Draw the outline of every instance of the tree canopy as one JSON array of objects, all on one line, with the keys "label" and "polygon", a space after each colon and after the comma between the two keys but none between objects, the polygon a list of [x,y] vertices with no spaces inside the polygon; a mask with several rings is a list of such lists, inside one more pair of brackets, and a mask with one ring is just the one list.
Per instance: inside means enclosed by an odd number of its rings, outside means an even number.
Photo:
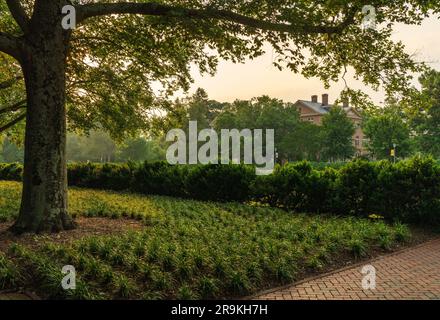
[{"label": "tree canopy", "polygon": [[[410,97],[412,74],[425,68],[404,51],[403,43],[395,43],[390,39],[394,23],[417,24],[432,13],[440,11],[438,0],[325,0],[156,0],[121,1],[87,0],[0,0],[0,51],[12,58],[3,60],[1,68],[21,72],[4,81],[11,83],[15,77],[26,93],[26,114],[19,105],[20,113],[7,104],[8,112],[2,112],[7,122],[2,127],[11,127],[26,117],[22,204],[18,218],[12,229],[16,232],[58,231],[75,227],[68,213],[67,200],[66,147],[66,128],[86,130],[104,128],[115,138],[132,134],[138,130],[148,128],[151,116],[162,106],[167,106],[169,95],[179,89],[187,90],[191,82],[191,67],[195,66],[203,73],[214,73],[220,58],[238,62],[263,55],[267,43],[273,48],[275,55],[275,66],[321,79],[326,86],[343,77],[350,68],[365,84],[377,89],[382,86],[388,95]],[[74,6],[77,26],[73,30],[63,27],[64,14],[62,9],[67,5]],[[362,8],[366,5],[375,7],[377,29],[364,28],[365,15]],[[346,89],[342,96],[351,95],[354,102],[360,104],[366,96],[361,93]]]},{"label": "tree canopy", "polygon": [[368,150],[371,154],[371,156],[377,159],[392,159],[391,150],[397,148],[397,156],[400,158],[404,158],[410,155],[412,144],[409,125],[405,120],[405,116],[398,105],[390,105],[376,114],[368,116],[365,120],[364,127],[365,136],[369,139]]},{"label": "tree canopy", "polygon": [[248,129],[252,130],[257,129],[273,129],[275,132],[275,144],[280,159],[288,159],[290,154],[289,150],[291,146],[286,146],[286,140],[292,132],[295,132],[300,126],[299,113],[292,103],[286,103],[280,100],[266,96],[262,96],[246,101],[237,100],[226,106],[220,114],[214,119],[213,126],[218,133],[222,129],[240,129],[238,130]]},{"label": "tree canopy", "polygon": [[[76,0],[71,3],[76,6],[78,27],[72,32],[69,46],[67,76],[67,96],[69,128],[85,130],[103,128],[116,137],[132,134],[139,129],[148,129],[153,108],[163,108],[170,94],[178,89],[188,89],[192,80],[190,71],[191,65],[196,65],[202,73],[214,73],[220,58],[240,62],[263,54],[266,42],[272,45],[276,53],[274,63],[278,68],[287,68],[308,77],[318,77],[327,85],[338,80],[350,69],[368,85],[378,89],[381,85],[389,94],[399,94],[405,98],[410,87],[411,73],[421,70],[422,66],[405,53],[402,43],[392,43],[390,37],[394,23],[417,24],[431,12],[439,12],[438,1],[355,1],[263,0],[241,1],[210,0],[150,1],[110,1]],[[19,43],[29,30],[29,20],[40,1],[28,0],[0,0],[0,50],[19,59],[12,44]],[[13,89],[4,94],[8,103],[0,98],[1,105],[11,107],[23,100],[24,88],[17,62],[2,54],[0,61],[1,81],[17,80]],[[362,30],[363,12],[364,4],[376,7],[378,30]],[[23,119],[21,112],[0,113],[2,123],[8,124],[18,118]],[[361,92],[348,90],[343,94],[352,94],[352,100],[360,103]]]},{"label": "tree canopy", "polygon": [[323,153],[325,158],[335,161],[336,160],[344,160],[352,158],[355,152],[355,149],[352,142],[353,136],[355,132],[355,127],[352,121],[347,116],[346,112],[340,107],[334,105],[323,118],[322,121],[323,132],[322,137]]},{"label": "tree canopy", "polygon": [[416,113],[411,118],[411,124],[417,134],[417,144],[420,151],[440,157],[440,72],[435,70],[429,70],[422,75],[419,80],[422,86],[421,95],[426,103],[421,105],[416,109]]},{"label": "tree canopy", "polygon": [[0,135],[5,132],[10,135],[18,139],[22,138],[21,134],[24,128],[22,121],[24,119],[26,102],[26,96],[23,87],[23,78],[18,63],[5,54],[0,52]]}]

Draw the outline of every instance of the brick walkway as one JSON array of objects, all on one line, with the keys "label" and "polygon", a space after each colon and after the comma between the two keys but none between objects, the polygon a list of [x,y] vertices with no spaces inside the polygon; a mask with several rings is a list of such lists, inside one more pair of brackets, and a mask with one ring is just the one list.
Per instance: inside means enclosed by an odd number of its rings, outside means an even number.
[{"label": "brick walkway", "polygon": [[[440,238],[419,246],[373,260],[359,265],[344,269],[315,278],[300,282],[292,286],[266,292],[256,296],[255,299],[264,300],[356,300],[364,299],[369,300],[400,300],[419,299],[424,300],[433,299],[440,300]],[[372,265],[376,270],[376,290],[362,290],[362,280],[366,276],[360,272],[365,265]]]}]

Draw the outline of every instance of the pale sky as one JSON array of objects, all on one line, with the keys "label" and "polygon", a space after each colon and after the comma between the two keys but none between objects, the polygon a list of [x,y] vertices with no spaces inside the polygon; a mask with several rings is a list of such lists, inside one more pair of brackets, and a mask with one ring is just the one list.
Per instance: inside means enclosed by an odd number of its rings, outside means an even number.
[{"label": "pale sky", "polygon": [[[195,81],[191,89],[190,93],[194,92],[198,87],[204,88],[208,93],[210,98],[224,102],[230,102],[236,99],[250,99],[257,96],[266,95],[289,102],[294,102],[299,99],[309,100],[312,94],[320,95],[329,92],[331,104],[336,98],[344,87],[343,83],[334,84],[329,90],[325,90],[321,82],[317,79],[307,79],[298,74],[294,74],[288,70],[280,71],[272,65],[272,52],[270,48],[266,54],[254,60],[250,60],[243,64],[234,64],[230,62],[223,61],[219,64],[217,74],[213,77],[206,75],[202,77],[195,69],[193,73]],[[416,60],[428,62],[431,67],[440,70],[440,20],[436,16],[424,21],[421,26],[410,26],[402,25],[396,26],[393,36],[394,40],[401,40],[406,46],[408,53],[412,54],[416,53]],[[374,102],[381,103],[384,97],[382,93],[378,93],[371,90],[365,90],[372,98]],[[357,89],[366,88],[361,83],[349,82],[350,86]]]}]

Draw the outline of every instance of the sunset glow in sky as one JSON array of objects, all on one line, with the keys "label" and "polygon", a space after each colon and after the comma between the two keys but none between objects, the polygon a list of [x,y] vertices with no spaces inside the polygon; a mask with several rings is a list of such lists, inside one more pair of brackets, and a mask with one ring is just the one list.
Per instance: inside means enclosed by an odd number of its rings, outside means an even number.
[{"label": "sunset glow in sky", "polygon": [[[207,75],[201,77],[195,69],[193,73],[195,81],[190,93],[199,87],[206,89],[210,98],[224,102],[239,99],[249,99],[256,96],[267,95],[287,101],[293,102],[299,99],[309,99],[314,94],[330,93],[330,103],[335,100],[344,87],[342,82],[335,84],[329,90],[325,90],[321,82],[317,79],[306,79],[300,75],[294,74],[288,70],[280,71],[272,65],[272,53],[270,48],[264,56],[252,61],[248,61],[244,64],[235,64],[223,61],[219,65],[217,73],[214,77]],[[427,18],[421,26],[408,26],[402,25],[396,26],[393,36],[395,40],[401,40],[406,45],[408,53],[415,54],[417,61],[424,61],[434,68],[440,70],[440,17]],[[384,97],[382,93],[371,90],[365,90],[377,104],[382,102]],[[350,81],[349,86],[358,89],[366,88],[362,84]]]}]

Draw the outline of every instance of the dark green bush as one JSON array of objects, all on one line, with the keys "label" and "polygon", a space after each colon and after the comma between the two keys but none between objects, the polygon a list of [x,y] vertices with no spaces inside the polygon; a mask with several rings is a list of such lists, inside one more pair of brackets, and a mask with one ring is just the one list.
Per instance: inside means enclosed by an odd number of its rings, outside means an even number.
[{"label": "dark green bush", "polygon": [[412,223],[435,224],[440,224],[440,166],[431,158],[416,157],[409,160],[400,162],[394,165],[387,163],[382,163],[380,173],[378,177],[378,184],[381,190],[377,196],[377,203],[380,207],[379,211],[386,217]]},{"label": "dark green bush", "polygon": [[23,168],[21,164],[17,163],[3,163],[5,164],[0,164],[0,180],[17,181],[21,181],[22,179]]},{"label": "dark green bush", "polygon": [[85,164],[68,164],[68,177],[69,185],[74,186],[92,188],[114,190],[118,191],[122,190],[126,190],[130,188],[132,176],[133,176],[134,165],[130,164],[96,164],[89,163]]},{"label": "dark green bush", "polygon": [[164,162],[160,162],[150,163],[146,162],[139,166],[134,172],[134,178],[132,182],[132,189],[136,192],[147,194],[153,194],[180,197],[186,197],[188,194],[185,187],[185,180],[190,169],[188,166],[174,166]]},{"label": "dark green bush", "polygon": [[336,183],[336,192],[332,195],[336,198],[333,202],[333,211],[342,214],[348,215],[367,216],[376,211],[377,207],[378,196],[380,193],[380,185],[378,179],[379,172],[381,167],[380,163],[368,162],[363,160],[360,160],[349,163],[340,169]]},{"label": "dark green bush", "polygon": [[88,163],[78,163],[74,164],[68,164],[68,180],[70,185],[82,187],[87,187],[89,182],[88,182],[93,173],[95,165],[96,164]]},{"label": "dark green bush", "polygon": [[388,220],[394,220],[411,223],[428,224],[440,224],[440,165],[430,158],[417,157],[394,164],[387,161],[369,162],[365,160],[359,160],[348,163],[339,169],[330,168],[315,170],[307,163],[303,162],[277,167],[273,175],[257,177],[252,186],[254,200],[270,205],[300,212],[315,213],[328,213],[336,215],[349,215],[367,217],[373,214],[384,216]]},{"label": "dark green bush", "polygon": [[332,181],[331,168],[323,171],[314,170],[309,162],[300,162],[293,164],[288,164],[284,166],[277,166],[274,173],[269,176],[261,176],[257,178],[254,184],[254,197],[256,201],[261,201],[273,206],[283,207],[290,210],[305,212],[320,212],[325,211],[328,207],[329,196],[331,195]]},{"label": "dark green bush", "polygon": [[186,188],[190,197],[196,199],[218,201],[246,201],[250,196],[251,188],[250,190],[251,183],[255,178],[255,168],[251,166],[239,165],[208,165],[204,166],[195,166],[189,173],[186,179]]},{"label": "dark green bush", "polygon": [[[348,163],[340,168],[329,167],[316,169],[308,162],[301,162],[276,167],[274,174],[267,176],[256,176],[253,166],[231,165],[216,165],[196,166],[184,165],[174,166],[164,162],[136,164],[68,164],[69,185],[82,187],[115,190],[131,190],[138,193],[163,195],[215,201],[232,201],[243,202],[249,200],[298,212],[361,216],[365,217],[374,214],[383,216],[389,220],[398,220],[402,222],[432,224],[440,224],[440,164],[431,158],[417,157],[394,164],[387,161],[375,162],[359,160]],[[22,166],[18,164],[0,164],[0,179],[20,181],[22,176]]]}]

